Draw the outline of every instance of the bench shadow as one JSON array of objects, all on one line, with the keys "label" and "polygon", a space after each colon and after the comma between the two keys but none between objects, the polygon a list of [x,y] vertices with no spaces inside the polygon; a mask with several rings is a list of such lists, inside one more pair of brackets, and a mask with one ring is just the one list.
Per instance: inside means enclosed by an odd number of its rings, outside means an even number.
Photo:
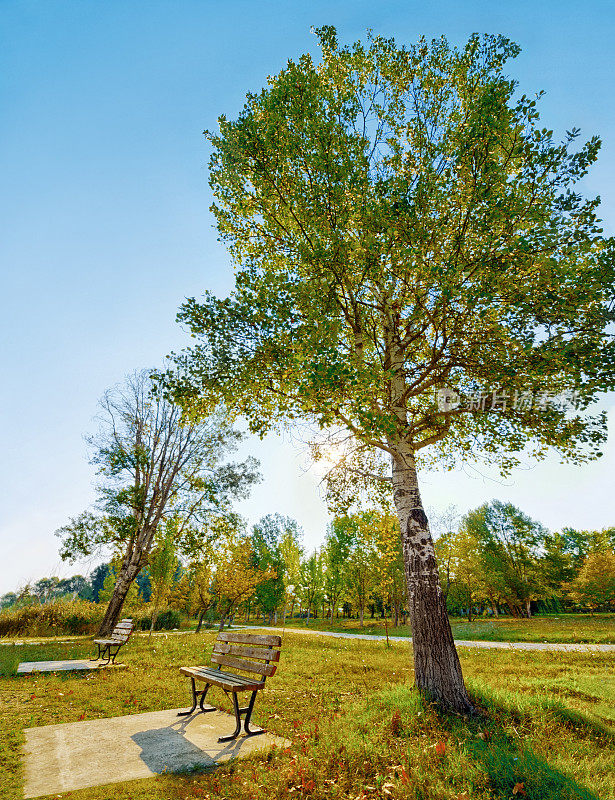
[{"label": "bench shadow", "polygon": [[173,725],[160,728],[137,732],[130,737],[141,749],[140,758],[152,772],[159,774],[165,772],[177,773],[208,770],[216,766],[212,758],[187,739],[182,729],[177,729]]},{"label": "bench shadow", "polygon": [[[518,794],[513,791],[520,784],[525,795],[519,793],[519,797],[538,798],[542,800],[602,800],[594,792],[577,782],[574,778],[559,771],[541,756],[535,753],[530,744],[509,733],[498,720],[506,719],[514,724],[523,725],[524,715],[491,698],[477,697],[474,691],[475,699],[488,709],[480,727],[487,737],[466,739],[465,746],[472,758],[482,766],[490,781],[490,787],[495,797],[507,800]],[[615,743],[615,732],[602,724],[564,706],[558,702],[545,701],[541,706],[563,728],[574,728],[576,737],[589,738],[611,748]]]},{"label": "bench shadow", "polygon": [[[185,730],[194,717],[191,715],[161,728],[138,732],[132,735],[131,739],[141,748],[140,758],[152,772],[159,774],[165,772],[181,773],[211,770],[219,766],[219,762],[239,756],[246,738],[242,735],[233,741],[225,743],[212,742],[210,753],[204,751],[186,737]],[[233,718],[229,716],[229,722],[234,722]]]}]

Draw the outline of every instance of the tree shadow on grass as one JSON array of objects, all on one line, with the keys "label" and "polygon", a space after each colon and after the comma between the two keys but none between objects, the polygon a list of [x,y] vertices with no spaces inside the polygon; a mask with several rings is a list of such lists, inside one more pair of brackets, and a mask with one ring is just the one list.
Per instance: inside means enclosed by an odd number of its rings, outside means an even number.
[{"label": "tree shadow on grass", "polygon": [[[514,735],[507,730],[517,725],[522,726],[532,722],[530,707],[519,710],[490,696],[473,691],[474,701],[486,712],[481,721],[475,720],[471,726],[477,728],[477,738],[466,738],[465,747],[470,756],[480,765],[488,777],[495,797],[507,800],[514,797],[525,798],[529,800],[603,800],[592,791],[581,785],[573,778],[552,766],[541,756],[536,754],[529,743],[522,741],[519,735]],[[573,730],[577,739],[590,739],[610,749],[615,743],[615,735],[613,730],[602,724],[564,706],[560,702],[542,699],[535,708],[535,712],[546,715],[561,729]]]}]

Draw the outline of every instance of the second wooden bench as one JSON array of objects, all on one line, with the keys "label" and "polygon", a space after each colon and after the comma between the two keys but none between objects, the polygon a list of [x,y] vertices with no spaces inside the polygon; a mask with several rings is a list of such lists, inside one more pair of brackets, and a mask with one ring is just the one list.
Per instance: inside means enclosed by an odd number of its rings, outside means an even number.
[{"label": "second wooden bench", "polygon": [[[216,711],[214,706],[204,707],[205,698],[211,686],[216,686],[232,696],[236,722],[234,734],[218,738],[219,743],[236,739],[241,731],[241,717],[245,714],[244,731],[247,737],[265,732],[261,729],[252,731],[249,726],[257,692],[264,688],[266,678],[274,675],[280,657],[281,637],[276,635],[264,635],[223,631],[218,634],[211,658],[216,667],[198,666],[180,668],[180,672],[191,678],[192,706],[188,711],[179,712],[178,716],[190,715],[196,710],[197,702],[202,712]],[[249,703],[244,707],[239,707],[238,692],[251,692]],[[202,690],[197,690],[196,681],[206,684]],[[222,666],[240,671],[238,672],[223,671]]]}]

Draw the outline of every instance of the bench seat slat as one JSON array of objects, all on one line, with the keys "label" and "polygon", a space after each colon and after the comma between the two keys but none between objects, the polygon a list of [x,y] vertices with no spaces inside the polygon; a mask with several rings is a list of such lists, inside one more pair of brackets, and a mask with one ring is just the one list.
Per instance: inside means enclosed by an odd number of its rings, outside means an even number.
[{"label": "bench seat slat", "polygon": [[250,634],[230,632],[223,631],[218,634],[218,639],[227,642],[251,645],[260,645],[272,647],[281,647],[281,637],[276,635],[266,635]]},{"label": "bench seat slat", "polygon": [[222,655],[214,653],[211,658],[212,662],[237,669],[256,673],[267,676],[273,676],[277,668],[275,664],[266,664],[254,661],[249,661],[232,656]]},{"label": "bench seat slat", "polygon": [[280,657],[280,651],[264,647],[250,647],[243,645],[227,643],[216,641],[213,652],[228,655],[233,655],[257,659],[278,662]]},{"label": "bench seat slat", "polygon": [[217,670],[204,667],[193,667],[191,668],[183,667],[179,669],[181,673],[197,680],[202,680],[213,685],[215,685],[232,692],[245,691],[250,691],[262,689],[264,685],[264,681],[258,681],[227,673]]},{"label": "bench seat slat", "polygon": [[94,640],[94,643],[99,644],[105,645],[108,644],[112,645],[117,644],[121,644],[125,643],[126,639],[110,638],[112,639],[108,639]]}]

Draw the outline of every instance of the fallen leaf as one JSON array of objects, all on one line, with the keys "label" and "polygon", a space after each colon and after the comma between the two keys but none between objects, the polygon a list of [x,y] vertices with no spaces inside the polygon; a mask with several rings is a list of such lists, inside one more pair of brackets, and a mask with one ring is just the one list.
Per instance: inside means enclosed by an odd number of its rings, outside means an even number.
[{"label": "fallen leaf", "polygon": [[526,793],[524,788],[524,784],[525,783],[521,782],[515,784],[513,790],[513,795],[517,795],[518,794],[526,797]]},{"label": "fallen leaf", "polygon": [[407,772],[406,771],[403,766],[400,765],[394,769],[399,770],[399,771],[401,775],[402,782],[406,784],[410,782],[410,779]]},{"label": "fallen leaf", "polygon": [[435,749],[435,751],[437,755],[442,756],[444,755],[446,750],[446,744],[440,741],[436,744]]}]

